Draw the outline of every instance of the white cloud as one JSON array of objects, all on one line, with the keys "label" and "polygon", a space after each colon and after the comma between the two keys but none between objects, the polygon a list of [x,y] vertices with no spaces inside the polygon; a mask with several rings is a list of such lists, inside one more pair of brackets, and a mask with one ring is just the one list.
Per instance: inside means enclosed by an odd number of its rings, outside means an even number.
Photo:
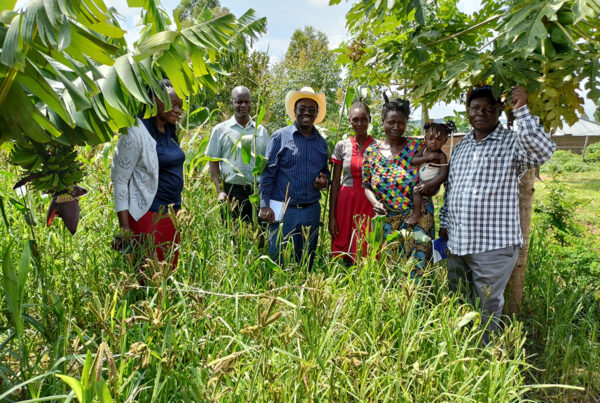
[{"label": "white cloud", "polygon": [[324,8],[329,6],[329,0],[308,0],[308,3],[312,6],[318,8]]}]

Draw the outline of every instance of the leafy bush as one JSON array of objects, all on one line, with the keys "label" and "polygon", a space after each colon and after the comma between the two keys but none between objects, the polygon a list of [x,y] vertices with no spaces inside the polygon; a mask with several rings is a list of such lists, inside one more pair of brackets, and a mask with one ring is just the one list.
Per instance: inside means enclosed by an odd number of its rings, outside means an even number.
[{"label": "leafy bush", "polygon": [[553,175],[568,172],[585,172],[595,169],[592,165],[582,161],[581,156],[567,150],[559,150],[554,153],[551,159],[544,164],[541,168],[541,172]]},{"label": "leafy bush", "polygon": [[556,177],[546,183],[547,194],[536,200],[533,207],[534,211],[539,214],[539,220],[543,228],[553,230],[556,234],[557,239],[562,242],[567,234],[571,234],[576,233],[576,227],[574,218],[574,214],[577,207],[583,204],[583,201],[575,197],[573,193],[568,186],[561,182]]},{"label": "leafy bush", "polygon": [[589,163],[595,163],[600,162],[600,143],[594,143],[587,148],[585,157],[585,161]]}]

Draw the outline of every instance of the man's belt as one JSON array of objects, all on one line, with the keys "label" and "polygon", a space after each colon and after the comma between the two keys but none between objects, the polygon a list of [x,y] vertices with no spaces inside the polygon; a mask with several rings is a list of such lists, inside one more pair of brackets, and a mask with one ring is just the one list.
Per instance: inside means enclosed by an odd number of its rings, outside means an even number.
[{"label": "man's belt", "polygon": [[317,203],[318,202],[314,202],[310,203],[306,203],[290,204],[289,203],[288,208],[290,207],[300,209],[309,207]]}]

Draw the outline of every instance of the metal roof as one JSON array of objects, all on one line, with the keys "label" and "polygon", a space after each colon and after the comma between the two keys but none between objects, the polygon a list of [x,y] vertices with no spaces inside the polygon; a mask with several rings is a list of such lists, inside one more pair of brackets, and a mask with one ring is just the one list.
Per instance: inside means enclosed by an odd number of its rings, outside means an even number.
[{"label": "metal roof", "polygon": [[582,118],[572,125],[565,124],[562,129],[557,129],[553,136],[600,136],[600,123],[585,119]]}]

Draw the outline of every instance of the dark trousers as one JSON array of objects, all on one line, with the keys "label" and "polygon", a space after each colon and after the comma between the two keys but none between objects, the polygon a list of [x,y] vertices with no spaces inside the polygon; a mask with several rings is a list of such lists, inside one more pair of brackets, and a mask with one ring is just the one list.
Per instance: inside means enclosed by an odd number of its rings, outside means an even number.
[{"label": "dark trousers", "polygon": [[295,258],[298,263],[302,262],[303,258],[309,258],[308,268],[311,268],[313,263],[318,242],[321,206],[318,202],[304,207],[300,207],[288,206],[282,221],[270,224],[269,229],[269,252],[272,257],[281,262],[281,254],[282,246],[290,242],[293,243]]},{"label": "dark trousers", "polygon": [[[253,193],[253,185],[239,185],[224,183],[223,186],[224,191],[228,194],[229,206],[229,211],[232,219],[237,221],[238,217],[247,222],[252,222],[253,208],[249,198]],[[222,211],[223,220],[227,219],[224,211]]]}]

